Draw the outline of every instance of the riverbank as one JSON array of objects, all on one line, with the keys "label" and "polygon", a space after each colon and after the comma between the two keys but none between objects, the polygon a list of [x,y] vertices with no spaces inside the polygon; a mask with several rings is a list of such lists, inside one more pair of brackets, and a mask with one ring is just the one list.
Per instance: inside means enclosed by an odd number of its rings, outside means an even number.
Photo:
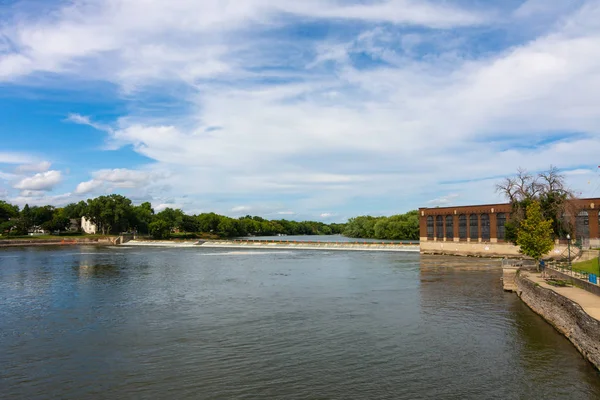
[{"label": "riverbank", "polygon": [[197,241],[157,241],[133,240],[122,244],[128,246],[180,247],[230,248],[243,249],[278,249],[293,250],[328,250],[351,251],[379,251],[412,252],[419,252],[419,248],[418,244],[381,243],[369,242],[360,243],[354,242],[337,242],[291,241],[231,240]]},{"label": "riverbank", "polygon": [[538,273],[520,270],[516,273],[512,290],[520,297],[522,301],[554,327],[558,331],[571,341],[583,356],[593,364],[600,371],[600,297],[577,287],[555,287],[548,284]]},{"label": "riverbank", "polygon": [[67,236],[63,237],[59,237],[51,239],[43,239],[33,238],[29,239],[25,238],[13,239],[6,239],[0,240],[0,247],[13,247],[36,246],[70,245],[113,245],[117,243],[118,237],[80,237]]}]

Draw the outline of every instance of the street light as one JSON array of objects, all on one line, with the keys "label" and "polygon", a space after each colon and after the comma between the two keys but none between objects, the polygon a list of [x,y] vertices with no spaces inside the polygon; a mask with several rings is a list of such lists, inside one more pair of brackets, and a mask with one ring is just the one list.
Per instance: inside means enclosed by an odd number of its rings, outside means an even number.
[{"label": "street light", "polygon": [[568,246],[568,261],[571,272],[572,275],[571,255],[570,254],[570,238],[571,240],[570,234],[567,234]]}]

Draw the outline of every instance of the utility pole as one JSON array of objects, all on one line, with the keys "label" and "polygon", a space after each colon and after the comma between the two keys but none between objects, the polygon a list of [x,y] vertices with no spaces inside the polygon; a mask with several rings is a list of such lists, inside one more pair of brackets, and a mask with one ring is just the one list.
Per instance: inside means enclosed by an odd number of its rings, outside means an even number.
[{"label": "utility pole", "polygon": [[570,247],[570,243],[571,239],[570,234],[567,234],[568,246],[568,262],[570,271],[572,277],[572,271],[571,258]]}]

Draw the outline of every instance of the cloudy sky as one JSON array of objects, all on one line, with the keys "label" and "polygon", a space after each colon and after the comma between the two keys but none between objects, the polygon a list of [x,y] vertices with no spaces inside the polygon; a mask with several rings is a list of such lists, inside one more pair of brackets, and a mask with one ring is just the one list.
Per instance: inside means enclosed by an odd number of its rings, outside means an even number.
[{"label": "cloudy sky", "polygon": [[193,212],[213,211],[233,216],[253,214],[272,218],[342,220],[360,214],[387,215],[425,206],[470,204],[503,200],[493,191],[494,184],[520,167],[536,172],[554,164],[566,174],[570,186],[583,197],[600,196],[600,0],[323,0],[0,0],[0,198],[18,204],[62,204],[116,192],[132,198],[135,202],[150,201],[158,209],[170,206]]}]

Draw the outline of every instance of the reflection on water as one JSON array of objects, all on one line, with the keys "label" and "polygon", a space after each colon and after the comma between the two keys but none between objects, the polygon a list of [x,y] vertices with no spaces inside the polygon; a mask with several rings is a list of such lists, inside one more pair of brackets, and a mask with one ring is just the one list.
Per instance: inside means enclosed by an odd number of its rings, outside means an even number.
[{"label": "reflection on water", "polygon": [[600,380],[594,369],[576,352],[572,345],[512,295],[501,290],[499,261],[450,257],[422,257],[414,253],[332,252],[291,251],[279,252],[235,252],[210,249],[136,249],[79,247],[71,248],[0,250],[0,398],[187,398],[383,399],[600,398]]}]

